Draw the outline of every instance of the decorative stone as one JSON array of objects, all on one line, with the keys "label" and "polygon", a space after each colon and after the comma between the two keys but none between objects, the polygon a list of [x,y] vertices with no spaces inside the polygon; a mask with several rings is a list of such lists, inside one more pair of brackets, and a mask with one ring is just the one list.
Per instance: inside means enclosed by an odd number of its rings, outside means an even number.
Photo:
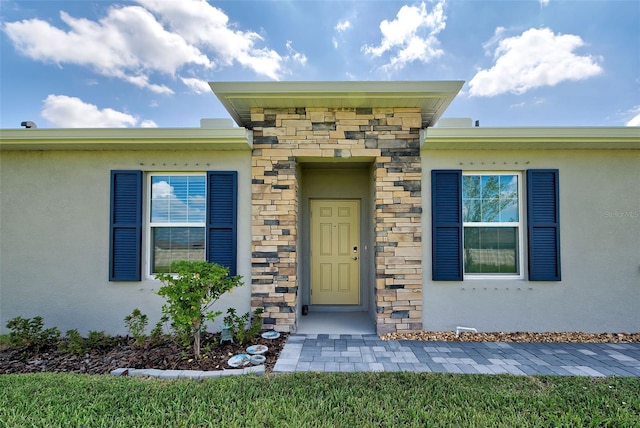
[{"label": "decorative stone", "polygon": [[[284,332],[294,332],[297,324],[295,305],[299,299],[298,256],[295,245],[298,241],[299,208],[297,196],[299,191],[297,158],[302,157],[326,157],[330,158],[354,156],[375,159],[374,181],[375,227],[375,257],[376,287],[370,292],[375,293],[377,334],[420,330],[422,326],[422,311],[421,290],[422,274],[421,183],[420,143],[418,129],[422,126],[420,109],[412,108],[312,108],[290,108],[268,109],[252,109],[253,128],[255,137],[252,155],[252,199],[255,208],[252,212],[252,308],[265,307],[263,327]],[[411,299],[399,298],[398,293],[409,287],[414,294]]]},{"label": "decorative stone", "polygon": [[233,336],[230,326],[226,324],[224,324],[221,332],[221,336],[220,343],[222,344],[226,342],[233,343],[234,343]]}]

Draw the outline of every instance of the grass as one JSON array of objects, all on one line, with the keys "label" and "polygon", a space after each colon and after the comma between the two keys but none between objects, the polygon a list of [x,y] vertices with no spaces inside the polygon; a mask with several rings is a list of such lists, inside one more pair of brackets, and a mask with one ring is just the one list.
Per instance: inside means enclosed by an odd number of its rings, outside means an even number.
[{"label": "grass", "polygon": [[385,426],[528,427],[551,426],[580,427],[597,426],[640,427],[640,378],[606,378],[492,375],[419,374],[407,373],[355,373],[351,374],[303,373],[283,375],[227,377],[203,381],[171,381],[46,373],[33,375],[0,375],[0,426],[95,427],[182,427],[201,426],[320,427],[324,426],[361,427]]}]

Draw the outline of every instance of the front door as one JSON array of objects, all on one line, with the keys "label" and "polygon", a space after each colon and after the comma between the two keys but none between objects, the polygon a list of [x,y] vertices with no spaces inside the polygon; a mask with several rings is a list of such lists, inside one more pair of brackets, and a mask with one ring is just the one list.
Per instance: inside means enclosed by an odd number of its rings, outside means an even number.
[{"label": "front door", "polygon": [[358,200],[311,200],[311,304],[334,305],[356,305],[360,303],[360,283],[359,279],[360,253],[359,219],[360,209]]}]

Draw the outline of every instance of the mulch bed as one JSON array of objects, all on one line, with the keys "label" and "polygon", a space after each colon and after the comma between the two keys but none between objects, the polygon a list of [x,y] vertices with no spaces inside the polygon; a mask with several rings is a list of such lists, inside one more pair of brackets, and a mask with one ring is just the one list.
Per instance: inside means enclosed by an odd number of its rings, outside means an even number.
[{"label": "mulch bed", "polygon": [[96,349],[79,355],[72,353],[59,351],[56,345],[35,353],[25,348],[12,348],[0,350],[0,374],[13,374],[51,372],[58,372],[92,374],[106,374],[117,368],[147,368],[181,370],[196,370],[211,371],[234,368],[227,365],[230,356],[246,352],[246,347],[257,344],[267,345],[269,349],[265,354],[265,372],[271,372],[286,340],[286,334],[282,334],[278,339],[264,339],[259,337],[244,346],[226,343],[222,345],[218,344],[220,334],[208,334],[203,337],[201,358],[195,359],[190,351],[176,342],[169,340],[154,346],[147,344],[145,346],[135,347],[131,338],[119,336],[114,338],[114,343],[106,349]]}]

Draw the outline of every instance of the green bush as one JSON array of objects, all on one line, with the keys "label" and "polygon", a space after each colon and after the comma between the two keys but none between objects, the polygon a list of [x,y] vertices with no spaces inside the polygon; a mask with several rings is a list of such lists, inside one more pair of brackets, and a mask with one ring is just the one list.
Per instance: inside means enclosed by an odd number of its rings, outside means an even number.
[{"label": "green bush", "polygon": [[58,349],[64,352],[67,352],[75,354],[83,354],[92,350],[107,349],[114,345],[114,339],[108,335],[103,331],[90,331],[87,338],[82,337],[77,329],[66,330],[66,340],[60,343]]},{"label": "green bush", "polygon": [[213,320],[222,313],[209,310],[213,304],[225,293],[242,284],[240,276],[229,276],[228,269],[218,264],[204,261],[179,261],[171,263],[171,271],[176,274],[159,273],[155,277],[164,284],[157,293],[165,298],[167,302],[162,308],[163,313],[171,320],[171,325],[183,342],[192,344],[195,358],[200,356],[201,335],[205,328],[205,322]]},{"label": "green bush", "polygon": [[146,327],[148,323],[148,319],[147,315],[142,313],[137,307],[130,315],[126,316],[124,320],[128,330],[129,334],[133,337],[135,341],[135,345],[139,347],[143,345],[146,339],[145,332]]},{"label": "green bush", "polygon": [[153,346],[159,345],[163,343],[165,336],[163,330],[163,324],[166,320],[164,315],[161,320],[157,322],[153,329],[151,330],[149,338],[150,340],[150,345]]},{"label": "green bush", "polygon": [[263,308],[256,308],[250,321],[249,319],[251,314],[248,312],[241,316],[237,316],[235,308],[229,308],[223,322],[230,328],[235,342],[242,345],[255,338],[262,327],[262,321],[261,316],[264,311]]},{"label": "green bush", "polygon": [[85,352],[85,343],[84,339],[80,334],[77,329],[71,329],[66,331],[65,335],[66,339],[59,344],[58,349],[64,352],[68,352],[76,354],[81,354]]},{"label": "green bush", "polygon": [[103,331],[89,331],[88,335],[86,339],[86,343],[89,350],[99,349],[103,350],[108,349],[114,345],[115,339]]},{"label": "green bush", "polygon": [[58,340],[60,336],[60,331],[55,327],[44,329],[43,317],[37,316],[32,319],[17,317],[9,321],[5,326],[10,329],[9,340],[12,346],[22,346],[37,351],[48,346],[54,345]]}]

